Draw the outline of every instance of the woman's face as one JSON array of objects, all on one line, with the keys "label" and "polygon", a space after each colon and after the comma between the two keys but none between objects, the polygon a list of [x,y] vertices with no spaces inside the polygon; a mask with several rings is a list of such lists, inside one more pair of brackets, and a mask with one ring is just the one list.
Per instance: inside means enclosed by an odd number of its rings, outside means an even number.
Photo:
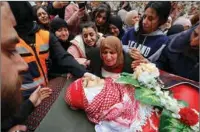
[{"label": "woman's face", "polygon": [[199,36],[200,32],[199,29],[200,31],[200,26],[196,27],[196,28],[192,33],[190,40],[190,43],[191,47],[199,48],[200,43],[199,42]]},{"label": "woman's face", "polygon": [[109,48],[107,48],[103,51],[102,52],[102,57],[103,61],[106,66],[113,66],[117,63],[117,59],[118,57],[117,52]]},{"label": "woman's face", "polygon": [[39,8],[37,11],[37,16],[40,23],[46,25],[44,24],[49,24],[50,20],[48,15],[46,11],[42,8]]},{"label": "woman's face", "polygon": [[96,44],[97,38],[97,32],[91,27],[87,27],[89,28],[83,28],[82,34],[83,40],[85,43],[86,44],[89,46],[94,46]]},{"label": "woman's face", "polygon": [[145,34],[146,34],[150,33],[158,29],[159,25],[159,17],[157,15],[156,11],[152,8],[147,8],[145,11],[143,18],[142,25],[143,23],[143,30]]},{"label": "woman's face", "polygon": [[139,20],[139,15],[138,14],[134,16],[133,15],[132,21],[132,25],[135,25]]},{"label": "woman's face", "polygon": [[58,29],[55,33],[55,34],[60,40],[65,41],[67,40],[69,36],[69,32],[67,28],[66,27],[62,27]]},{"label": "woman's face", "polygon": [[168,19],[166,23],[167,30],[168,29],[171,27],[172,21],[171,19]]},{"label": "woman's face", "polygon": [[111,34],[117,37],[119,36],[120,32],[120,31],[115,25],[111,24],[109,24],[109,30]]},{"label": "woman's face", "polygon": [[95,22],[97,26],[101,26],[105,24],[107,18],[106,17],[106,12],[98,13],[97,11],[96,16]]}]

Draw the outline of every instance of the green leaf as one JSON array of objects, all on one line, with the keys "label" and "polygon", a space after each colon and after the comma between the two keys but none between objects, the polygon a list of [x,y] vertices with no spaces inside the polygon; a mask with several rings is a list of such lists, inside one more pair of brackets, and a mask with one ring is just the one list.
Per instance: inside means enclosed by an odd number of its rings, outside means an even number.
[{"label": "green leaf", "polygon": [[142,88],[137,88],[135,91],[135,98],[140,101],[140,102],[144,104],[156,106],[160,106],[160,107],[162,106],[160,100],[160,98],[154,93],[156,92],[151,89],[149,89],[144,87],[140,87]]},{"label": "green leaf", "polygon": [[120,77],[116,80],[117,83],[128,84],[133,85],[135,87],[140,87],[140,86],[139,82],[135,79],[134,79],[132,74],[126,73],[122,73]]},{"label": "green leaf", "polygon": [[159,132],[192,132],[192,129],[188,126],[182,123],[177,119],[172,117],[171,114],[173,114],[169,111],[164,109],[162,112],[160,119]]}]

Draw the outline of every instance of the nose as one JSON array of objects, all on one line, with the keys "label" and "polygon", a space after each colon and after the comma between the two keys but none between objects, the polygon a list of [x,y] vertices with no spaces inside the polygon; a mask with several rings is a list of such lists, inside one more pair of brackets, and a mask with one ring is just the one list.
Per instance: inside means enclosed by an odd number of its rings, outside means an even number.
[{"label": "nose", "polygon": [[103,19],[104,18],[99,18],[99,22],[102,23]]},{"label": "nose", "polygon": [[148,17],[144,18],[143,19],[143,24],[147,24],[147,20],[148,22],[147,18]]},{"label": "nose", "polygon": [[116,31],[113,29],[111,29],[111,33],[114,33]]},{"label": "nose", "polygon": [[88,35],[87,38],[88,41],[92,40],[91,39],[90,35]]},{"label": "nose", "polygon": [[106,56],[107,61],[108,60],[111,60],[111,55],[108,53]]},{"label": "nose", "polygon": [[17,57],[17,60],[16,67],[19,73],[20,73],[24,72],[28,70],[28,65],[20,55],[19,54],[15,57]]}]

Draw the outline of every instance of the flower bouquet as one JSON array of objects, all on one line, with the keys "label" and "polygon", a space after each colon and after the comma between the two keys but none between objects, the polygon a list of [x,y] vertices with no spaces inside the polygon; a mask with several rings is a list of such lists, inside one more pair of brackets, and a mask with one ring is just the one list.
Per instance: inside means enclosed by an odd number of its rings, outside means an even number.
[{"label": "flower bouquet", "polygon": [[135,90],[135,98],[144,104],[154,106],[157,110],[157,108],[162,111],[161,114],[160,119],[159,132],[188,132],[199,131],[199,125],[198,121],[199,117],[199,113],[194,109],[187,107],[187,103],[183,101],[175,99],[172,94],[168,91],[163,91],[164,86],[162,82],[159,78],[160,74],[158,68],[152,63],[146,63],[148,64],[141,63],[135,70],[133,74],[126,73],[122,73],[118,79],[116,81],[117,83],[126,84],[134,86]]}]

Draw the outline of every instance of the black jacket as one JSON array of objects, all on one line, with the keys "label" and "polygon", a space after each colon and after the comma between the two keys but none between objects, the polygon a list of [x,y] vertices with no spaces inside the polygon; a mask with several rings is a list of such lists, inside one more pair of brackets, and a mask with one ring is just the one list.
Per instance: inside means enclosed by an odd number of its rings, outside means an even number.
[{"label": "black jacket", "polygon": [[[88,59],[89,61],[90,59],[90,62],[89,71],[97,76],[102,77],[101,69],[103,65],[103,63],[100,56],[100,50],[101,49],[97,48],[92,50],[86,54]],[[124,66],[122,72],[133,73],[133,69],[131,68],[131,64],[133,60],[127,53],[123,52],[124,58]]]},{"label": "black jacket", "polygon": [[[86,71],[86,69],[76,61],[72,55],[65,51],[61,44],[57,38],[53,33],[50,33],[49,40],[49,47],[50,59],[53,63],[57,64],[58,67],[56,68],[62,69],[62,72],[65,73],[70,73],[76,77],[82,77],[83,75]],[[37,24],[35,23],[33,23],[32,30],[30,32],[26,33],[25,34],[23,30],[22,32],[21,29],[18,33],[21,38],[28,44],[35,43],[35,33],[41,30]]]},{"label": "black jacket", "polygon": [[156,63],[157,67],[163,70],[189,79],[199,82],[199,49],[191,49],[190,46],[190,39],[192,32],[195,29],[193,28],[190,29],[181,33],[173,35],[169,37],[168,45],[163,51],[160,57],[157,61]]}]

